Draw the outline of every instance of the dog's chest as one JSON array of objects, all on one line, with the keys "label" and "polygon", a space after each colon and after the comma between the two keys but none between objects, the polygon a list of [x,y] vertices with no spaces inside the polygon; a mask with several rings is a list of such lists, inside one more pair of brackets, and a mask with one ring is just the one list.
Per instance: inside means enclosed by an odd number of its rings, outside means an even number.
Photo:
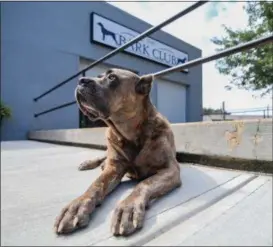
[{"label": "dog's chest", "polygon": [[150,145],[145,144],[145,138],[138,140],[134,142],[124,140],[116,141],[111,141],[113,148],[118,152],[121,157],[125,158],[129,162],[126,162],[128,166],[127,167],[128,172],[127,173],[128,177],[136,179],[142,179],[152,175],[156,173],[158,169],[162,168],[164,162],[162,159],[162,153],[158,153],[159,151],[157,147],[153,145],[149,146]]},{"label": "dog's chest", "polygon": [[162,167],[163,163],[161,157],[163,155],[157,154],[157,150],[150,149],[146,147],[143,146],[145,145],[136,145],[133,147],[132,145],[129,149],[128,146],[124,148],[124,150],[128,155],[130,157],[130,161],[128,165],[128,171],[127,175],[132,178],[141,179],[152,175],[156,173],[158,169]]}]

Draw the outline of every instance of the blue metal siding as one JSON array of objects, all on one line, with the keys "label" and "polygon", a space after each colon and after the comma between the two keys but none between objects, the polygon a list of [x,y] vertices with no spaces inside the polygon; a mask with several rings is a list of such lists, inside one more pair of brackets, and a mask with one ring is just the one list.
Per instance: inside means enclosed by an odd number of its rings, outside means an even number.
[{"label": "blue metal siding", "polygon": [[[90,43],[90,13],[94,11],[102,14],[137,31],[142,32],[150,27],[148,24],[104,2],[1,2],[1,99],[12,108],[13,116],[11,120],[4,121],[1,130],[1,140],[15,140],[25,139],[28,130],[43,129],[78,128],[78,111],[75,105],[35,118],[34,113],[74,100],[74,91],[76,80],[67,84],[34,104],[33,98],[78,71],[79,67],[79,57],[96,60],[107,53],[112,49]],[[167,67],[127,54],[119,54],[106,62],[113,65],[130,68],[144,74],[158,71]],[[178,82],[183,81],[187,82],[195,87],[189,92],[189,97],[202,98],[200,67],[195,74],[174,73],[165,78]],[[200,50],[173,37],[165,32],[159,31],[151,36],[175,48],[183,50],[193,57],[199,57]],[[201,111],[200,104],[193,104],[193,100],[189,99],[189,105],[191,114],[187,116],[187,121],[201,121]]]}]

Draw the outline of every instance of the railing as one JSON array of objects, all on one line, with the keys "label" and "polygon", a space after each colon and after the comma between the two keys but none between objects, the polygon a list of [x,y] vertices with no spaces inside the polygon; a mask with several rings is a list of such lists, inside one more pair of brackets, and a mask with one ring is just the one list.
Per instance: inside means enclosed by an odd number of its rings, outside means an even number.
[{"label": "railing", "polygon": [[[103,57],[99,59],[92,63],[84,69],[73,75],[45,92],[34,99],[35,102],[64,85],[77,77],[81,75],[85,77],[85,72],[90,69],[91,69],[100,63],[112,57],[118,53],[123,51],[130,46],[135,43],[144,38],[157,31],[168,24],[181,17],[184,16],[194,10],[210,1],[198,1],[198,2],[178,13],[172,17],[157,25],[147,30],[133,39],[121,46],[115,49]],[[155,79],[171,73],[196,66],[205,63],[227,56],[250,49],[273,41],[273,35],[268,35],[270,36],[265,37],[239,45],[233,47],[222,51],[212,55],[205,57],[196,59],[183,64],[178,65],[161,71],[154,73]],[[49,109],[45,111],[38,113],[34,114],[34,118],[66,107],[67,107],[76,103],[76,101],[72,101]]]},{"label": "railing", "polygon": [[115,49],[103,57],[92,63],[84,69],[73,75],[67,79],[53,87],[44,93],[34,99],[34,101],[37,101],[48,94],[54,91],[60,87],[64,85],[73,79],[84,73],[88,70],[94,67],[100,63],[112,57],[118,53],[125,50],[127,48],[133,44],[137,42],[155,32],[159,30],[163,27],[171,23],[177,19],[183,16],[184,16],[194,10],[208,2],[209,1],[200,1],[173,16],[161,23],[149,29],[142,33],[123,45]]},{"label": "railing", "polygon": [[249,108],[245,109],[229,110],[218,109],[217,111],[213,112],[204,112],[202,116],[203,116],[203,121],[225,121],[244,119],[261,119],[272,118],[272,112],[273,108],[268,106],[259,108]]}]

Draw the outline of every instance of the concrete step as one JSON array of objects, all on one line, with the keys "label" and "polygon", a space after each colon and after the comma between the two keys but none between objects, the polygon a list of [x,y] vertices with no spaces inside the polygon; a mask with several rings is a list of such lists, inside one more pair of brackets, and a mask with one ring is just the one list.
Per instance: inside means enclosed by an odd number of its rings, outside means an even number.
[{"label": "concrete step", "polygon": [[[194,123],[172,124],[171,126],[174,133],[178,160],[182,162],[194,162],[206,165],[207,164],[229,168],[235,168],[239,169],[273,173],[272,156],[272,119],[256,120],[233,121],[215,122],[200,122]],[[32,140],[42,141],[61,144],[102,149],[106,149],[106,143],[105,132],[106,128],[88,128],[84,129],[48,130],[30,131],[27,137]]]}]

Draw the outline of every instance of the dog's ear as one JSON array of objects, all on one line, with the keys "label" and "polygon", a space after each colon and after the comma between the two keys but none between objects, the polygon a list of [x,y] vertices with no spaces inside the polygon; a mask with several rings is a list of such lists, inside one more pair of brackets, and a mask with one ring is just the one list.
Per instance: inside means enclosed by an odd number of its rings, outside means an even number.
[{"label": "dog's ear", "polygon": [[151,89],[153,80],[154,80],[154,76],[151,74],[147,75],[145,75],[140,78],[140,79],[136,84],[136,85],[135,89],[137,93],[145,95],[149,94]]}]

